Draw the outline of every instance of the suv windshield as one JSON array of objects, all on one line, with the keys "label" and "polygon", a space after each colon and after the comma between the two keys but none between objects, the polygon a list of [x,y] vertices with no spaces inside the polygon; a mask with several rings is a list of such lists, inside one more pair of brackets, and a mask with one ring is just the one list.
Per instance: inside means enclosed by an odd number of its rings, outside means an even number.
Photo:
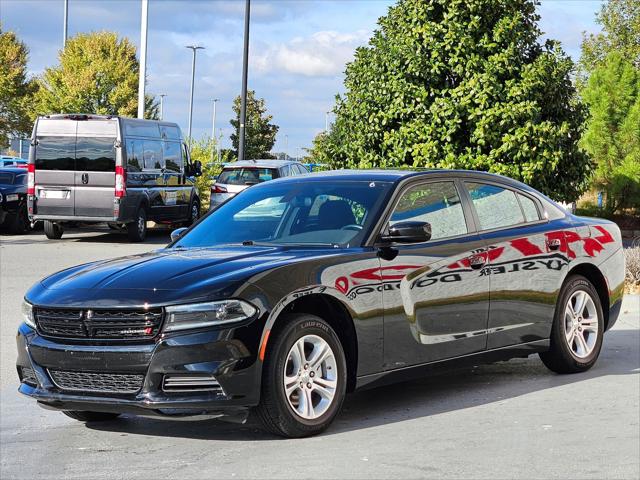
[{"label": "suv windshield", "polygon": [[251,185],[278,178],[278,170],[271,168],[246,167],[244,168],[234,168],[224,169],[220,174],[217,180],[217,183],[230,185]]},{"label": "suv windshield", "polygon": [[364,236],[377,216],[390,190],[391,182],[349,181],[337,181],[331,177],[320,181],[294,181],[267,183],[246,190],[212,212],[176,243],[173,247],[205,247],[233,243],[257,243],[310,246],[338,246],[360,245]]}]

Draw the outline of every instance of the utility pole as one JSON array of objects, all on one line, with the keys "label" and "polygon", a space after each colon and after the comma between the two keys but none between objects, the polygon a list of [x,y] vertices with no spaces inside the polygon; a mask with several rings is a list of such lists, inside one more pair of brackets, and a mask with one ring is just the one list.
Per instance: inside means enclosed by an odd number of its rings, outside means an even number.
[{"label": "utility pole", "polygon": [[164,110],[163,106],[164,104],[164,97],[168,95],[164,94],[160,94],[160,120],[163,120],[164,118],[164,114],[163,116]]},{"label": "utility pole", "polygon": [[138,108],[137,117],[140,119],[144,119],[145,107],[145,94],[146,72],[146,61],[147,39],[148,2],[148,0],[142,0],[141,23],[140,60],[138,95]]},{"label": "utility pole", "polygon": [[288,160],[289,156],[288,155],[288,135],[285,135],[285,160]]},{"label": "utility pole", "polygon": [[242,79],[241,102],[241,108],[239,126],[238,159],[239,161],[244,160],[245,134],[246,113],[247,93],[248,65],[249,43],[250,8],[250,0],[246,0],[244,30],[244,41],[243,64]]},{"label": "utility pole", "polygon": [[63,0],[64,4],[63,25],[63,50],[66,46],[66,44],[68,33],[68,0]]},{"label": "utility pole", "polygon": [[191,45],[185,47],[192,50],[193,54],[192,61],[192,74],[191,78],[190,99],[190,103],[188,125],[188,130],[189,146],[191,146],[192,126],[193,101],[194,91],[195,68],[196,62],[196,52],[200,49],[204,49],[204,47]]},{"label": "utility pole", "polygon": [[[212,127],[212,132],[211,137],[212,141],[215,141],[216,137],[215,138],[216,122],[216,106],[219,99],[214,99],[212,100],[213,104]],[[211,159],[213,163],[214,160],[214,148],[212,148],[211,155]]]}]

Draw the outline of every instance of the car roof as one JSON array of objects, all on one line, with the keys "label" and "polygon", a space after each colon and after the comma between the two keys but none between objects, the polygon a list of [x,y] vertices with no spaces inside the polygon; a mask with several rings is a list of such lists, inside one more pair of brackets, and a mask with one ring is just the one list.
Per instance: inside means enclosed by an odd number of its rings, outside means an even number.
[{"label": "car roof", "polygon": [[259,167],[273,168],[277,168],[292,164],[299,164],[300,162],[289,160],[265,159],[257,159],[255,160],[247,160],[231,162],[224,165],[223,168]]},{"label": "car roof", "polygon": [[1,157],[0,155],[0,159],[3,160],[20,161],[27,162],[27,159],[26,159],[19,157],[10,156],[2,155]]},{"label": "car roof", "polygon": [[25,168],[13,167],[0,167],[0,172],[6,172],[16,174],[26,174],[28,173],[26,169]]}]

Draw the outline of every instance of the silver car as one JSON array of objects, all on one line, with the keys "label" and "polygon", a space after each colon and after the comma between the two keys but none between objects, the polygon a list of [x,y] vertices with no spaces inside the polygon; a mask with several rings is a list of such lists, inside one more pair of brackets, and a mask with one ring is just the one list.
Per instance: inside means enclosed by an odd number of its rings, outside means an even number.
[{"label": "silver car", "polygon": [[296,161],[276,160],[245,160],[226,164],[214,183],[211,187],[211,195],[210,208],[214,208],[248,187],[266,181],[278,178],[305,174],[309,173],[308,169],[302,164]]}]

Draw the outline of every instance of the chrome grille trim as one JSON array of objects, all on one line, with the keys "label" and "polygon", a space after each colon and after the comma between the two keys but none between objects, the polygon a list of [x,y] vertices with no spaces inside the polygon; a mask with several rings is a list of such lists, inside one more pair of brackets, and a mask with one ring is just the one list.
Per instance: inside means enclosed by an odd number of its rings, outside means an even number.
[{"label": "chrome grille trim", "polygon": [[54,384],[60,389],[65,391],[84,392],[102,393],[123,394],[134,394],[141,390],[144,379],[144,374],[128,374],[106,373],[82,372],[73,371],[53,370],[49,369],[48,372]]},{"label": "chrome grille trim", "polygon": [[179,374],[166,374],[163,379],[162,388],[164,392],[178,392],[201,391],[216,391],[222,394],[224,393],[220,385],[215,377],[209,375],[187,374],[183,375]]}]

